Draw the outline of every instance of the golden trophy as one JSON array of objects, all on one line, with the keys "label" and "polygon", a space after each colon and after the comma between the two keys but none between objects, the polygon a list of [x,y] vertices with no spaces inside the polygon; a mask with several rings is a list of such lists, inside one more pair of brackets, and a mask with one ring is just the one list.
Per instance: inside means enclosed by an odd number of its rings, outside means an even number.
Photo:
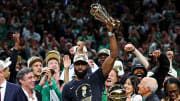
[{"label": "golden trophy", "polygon": [[108,91],[107,94],[108,101],[126,101],[126,92],[124,88],[123,89],[122,85],[118,84],[115,84],[111,86]]},{"label": "golden trophy", "polygon": [[113,19],[108,13],[105,8],[98,3],[93,3],[95,4],[91,4],[91,9],[90,10],[91,16],[92,14],[95,18],[96,19],[101,21],[102,22],[107,23],[112,25],[113,27],[118,28],[120,27],[120,21],[118,20]]}]

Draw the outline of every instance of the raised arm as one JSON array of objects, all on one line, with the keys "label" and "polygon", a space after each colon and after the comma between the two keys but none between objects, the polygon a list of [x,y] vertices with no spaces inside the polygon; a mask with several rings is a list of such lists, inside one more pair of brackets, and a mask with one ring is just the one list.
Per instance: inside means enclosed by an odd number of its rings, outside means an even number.
[{"label": "raised arm", "polygon": [[167,51],[166,53],[166,57],[167,56],[170,63],[170,69],[174,68],[173,67],[172,63],[173,55],[174,55],[173,51]]},{"label": "raised arm", "polygon": [[77,47],[75,54],[84,54],[88,56],[87,50],[84,42],[82,41],[78,41],[77,44],[76,48]]},{"label": "raised arm", "polygon": [[158,84],[158,90],[160,90],[161,89],[163,85],[162,85],[166,75],[168,74],[170,64],[168,59],[166,55],[161,53],[159,50],[155,50],[152,54],[154,58],[159,64],[158,68],[156,70],[152,76],[153,77],[157,80]]},{"label": "raised arm", "polygon": [[68,83],[69,81],[69,68],[71,65],[71,60],[69,56],[70,55],[64,55],[63,59],[64,65],[64,83]]},{"label": "raised arm", "polygon": [[16,66],[18,53],[19,46],[20,40],[19,41],[20,35],[19,33],[15,33],[17,34],[13,34],[13,37],[15,44],[14,48],[12,52],[11,59],[12,62],[10,66],[9,65],[10,69],[10,74],[11,72],[9,82],[15,83],[16,81],[16,74],[17,74],[16,70]]},{"label": "raised arm", "polygon": [[104,76],[107,76],[113,67],[115,61],[118,56],[118,50],[116,38],[114,34],[113,32],[112,34],[113,26],[106,24],[108,25],[106,25],[109,32],[108,33],[109,38],[110,42],[110,56],[107,57],[105,61],[102,65],[102,70],[104,74]]},{"label": "raised arm", "polygon": [[135,46],[131,44],[127,44],[126,46],[125,44],[124,50],[129,52],[129,51],[135,54],[138,59],[140,63],[144,65],[146,69],[147,70],[149,66],[149,63],[145,57],[141,54],[139,50],[134,47]]}]

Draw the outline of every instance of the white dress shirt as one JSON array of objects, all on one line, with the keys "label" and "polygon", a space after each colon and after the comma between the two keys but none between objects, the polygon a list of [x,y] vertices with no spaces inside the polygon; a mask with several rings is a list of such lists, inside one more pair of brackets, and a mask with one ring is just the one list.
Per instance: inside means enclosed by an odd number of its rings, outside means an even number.
[{"label": "white dress shirt", "polygon": [[35,90],[33,90],[33,98],[35,99],[32,99],[26,91],[26,90],[22,88],[28,100],[29,101],[38,101],[38,99],[37,99]]},{"label": "white dress shirt", "polygon": [[7,83],[6,79],[0,86],[1,87],[0,92],[1,90],[1,101],[4,101],[5,93]]}]

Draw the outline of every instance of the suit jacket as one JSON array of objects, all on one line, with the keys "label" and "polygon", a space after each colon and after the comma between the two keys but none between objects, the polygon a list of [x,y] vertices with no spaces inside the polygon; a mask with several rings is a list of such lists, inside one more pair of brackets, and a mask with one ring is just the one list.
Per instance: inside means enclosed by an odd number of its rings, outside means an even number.
[{"label": "suit jacket", "polygon": [[[40,92],[39,94],[39,92],[35,90],[37,99],[38,101],[42,101],[42,96]],[[28,101],[27,95],[26,97],[26,101]]]},{"label": "suit jacket", "polygon": [[159,97],[155,94],[152,94],[148,96],[145,101],[160,101]]},{"label": "suit jacket", "polygon": [[5,93],[4,101],[27,101],[25,97],[25,95],[21,87],[18,85],[11,83],[7,82]]},{"label": "suit jacket", "polygon": [[36,92],[36,96],[38,100],[38,101],[42,101],[42,97],[41,93],[35,90]]}]

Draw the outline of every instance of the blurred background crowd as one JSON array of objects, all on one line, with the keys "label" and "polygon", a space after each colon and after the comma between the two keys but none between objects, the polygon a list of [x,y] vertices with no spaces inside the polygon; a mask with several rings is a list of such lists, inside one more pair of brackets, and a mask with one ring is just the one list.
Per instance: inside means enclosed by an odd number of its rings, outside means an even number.
[{"label": "blurred background crowd", "polygon": [[[12,35],[16,33],[20,33],[20,47],[18,52],[19,62],[21,66],[21,64],[26,65],[26,61],[32,56],[39,56],[45,60],[45,54],[50,50],[57,50],[61,53],[62,57],[64,53],[68,53],[70,48],[75,45],[78,40],[84,41],[87,48],[89,54],[89,58],[97,59],[96,54],[100,49],[105,48],[109,49],[109,41],[107,35],[107,30],[104,25],[104,24],[96,20],[91,16],[89,12],[91,4],[98,2],[94,0],[89,1],[79,0],[1,0],[0,3],[0,55],[5,53],[10,54],[11,49],[14,45]],[[178,64],[180,60],[180,50],[178,46],[180,46],[180,16],[178,4],[179,0],[98,0],[107,10],[113,18],[118,18],[121,22],[121,28],[115,31],[118,41],[118,45],[120,48],[119,52],[119,56],[124,62],[123,64],[129,68],[132,64],[133,56],[129,56],[126,52],[122,52],[124,45],[130,42],[135,45],[135,47],[139,49],[141,53],[147,57],[153,51],[159,49],[163,52],[170,50],[174,51],[175,59],[173,59],[173,64],[174,68],[178,68],[180,64]]]}]

